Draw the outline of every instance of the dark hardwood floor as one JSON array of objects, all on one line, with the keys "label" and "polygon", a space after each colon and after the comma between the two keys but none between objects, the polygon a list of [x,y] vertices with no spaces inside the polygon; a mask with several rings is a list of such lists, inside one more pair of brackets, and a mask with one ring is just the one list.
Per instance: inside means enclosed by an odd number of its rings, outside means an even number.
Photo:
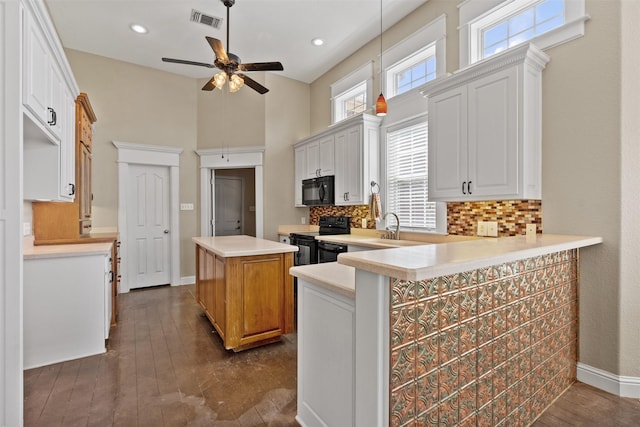
[{"label": "dark hardwood floor", "polygon": [[[287,335],[278,343],[238,353],[224,351],[220,340],[194,300],[194,285],[177,287],[164,287],[135,291],[120,296],[120,313],[118,325],[112,329],[108,353],[25,371],[25,426],[231,426],[298,426],[294,419],[296,411],[296,334]],[[622,399],[577,382],[536,421],[535,427],[560,426],[640,426],[640,399]]]}]

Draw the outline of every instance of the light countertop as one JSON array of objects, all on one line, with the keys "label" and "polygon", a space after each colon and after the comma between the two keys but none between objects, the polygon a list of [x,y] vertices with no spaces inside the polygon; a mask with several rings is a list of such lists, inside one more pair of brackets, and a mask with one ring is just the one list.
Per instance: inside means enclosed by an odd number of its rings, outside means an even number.
[{"label": "light countertop", "polygon": [[194,237],[193,236],[192,241],[224,258],[235,257],[294,252],[298,251],[298,247],[294,245],[289,245],[277,242],[244,235],[237,235],[233,236]]},{"label": "light countertop", "polygon": [[486,239],[479,239],[460,242],[425,245],[339,254],[338,263],[387,276],[407,280],[421,280],[456,273],[559,251],[584,247],[602,243],[602,238],[598,237],[546,234],[540,234],[531,238],[520,236]]},{"label": "light countertop", "polygon": [[355,268],[340,264],[336,262],[331,262],[327,263],[315,264],[295,267],[290,268],[290,274],[299,278],[341,294],[348,297],[355,298]]},{"label": "light countertop", "polygon": [[30,259],[53,258],[83,256],[101,254],[110,254],[113,243],[113,238],[110,242],[92,243],[58,244],[52,245],[43,245],[33,246],[33,237],[28,237],[23,240],[23,258],[26,260]]}]

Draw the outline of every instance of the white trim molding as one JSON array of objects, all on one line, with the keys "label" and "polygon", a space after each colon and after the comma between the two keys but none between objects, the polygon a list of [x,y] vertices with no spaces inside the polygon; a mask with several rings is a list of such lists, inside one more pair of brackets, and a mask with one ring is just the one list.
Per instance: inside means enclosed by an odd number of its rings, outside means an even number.
[{"label": "white trim molding", "polygon": [[127,261],[128,252],[127,244],[127,211],[126,206],[127,196],[127,178],[129,174],[129,164],[135,164],[165,166],[169,168],[170,182],[170,229],[172,230],[170,244],[171,255],[170,276],[171,285],[175,286],[183,284],[180,275],[180,235],[179,212],[179,160],[183,149],[174,147],[131,143],[112,141],[114,146],[118,149],[118,227],[121,238],[121,264],[123,273],[120,285],[120,293],[129,292],[130,288],[128,279],[130,266]]},{"label": "white trim molding", "polygon": [[579,362],[577,365],[577,379],[582,382],[605,391],[621,397],[634,398],[640,398],[640,377],[620,376]]},{"label": "white trim molding", "polygon": [[183,276],[181,279],[181,285],[190,285],[195,284],[196,279],[194,274],[191,276]]},{"label": "white trim molding", "polygon": [[200,216],[201,220],[200,231],[200,236],[213,236],[213,227],[212,223],[214,210],[213,193],[214,187],[212,170],[218,169],[255,168],[255,177],[256,237],[263,238],[264,198],[264,187],[263,168],[265,147],[260,146],[240,147],[224,149],[202,149],[194,151],[200,158]]}]

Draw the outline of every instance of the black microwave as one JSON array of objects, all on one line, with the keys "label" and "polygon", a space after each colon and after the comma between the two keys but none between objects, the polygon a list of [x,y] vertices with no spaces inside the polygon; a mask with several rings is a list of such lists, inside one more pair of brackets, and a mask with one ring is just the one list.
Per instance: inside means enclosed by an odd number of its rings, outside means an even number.
[{"label": "black microwave", "polygon": [[330,205],[334,205],[334,176],[325,176],[302,180],[302,203],[307,206]]}]

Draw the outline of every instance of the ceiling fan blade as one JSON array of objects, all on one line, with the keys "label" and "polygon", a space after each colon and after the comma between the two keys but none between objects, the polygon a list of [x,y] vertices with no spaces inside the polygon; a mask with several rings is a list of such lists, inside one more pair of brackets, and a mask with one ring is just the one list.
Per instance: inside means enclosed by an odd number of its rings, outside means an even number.
[{"label": "ceiling fan blade", "polygon": [[215,38],[210,37],[206,36],[206,39],[214,52],[216,56],[216,58],[220,60],[225,63],[229,62],[229,59],[223,45],[221,41]]},{"label": "ceiling fan blade", "polygon": [[242,71],[284,71],[283,65],[279,62],[261,62],[259,63],[252,63],[240,64],[238,68]]},{"label": "ceiling fan blade", "polygon": [[163,57],[161,61],[165,62],[183,64],[201,66],[209,68],[214,68],[214,65],[212,64],[205,63],[193,61],[177,59]]},{"label": "ceiling fan blade", "polygon": [[245,75],[240,73],[236,74],[241,77],[244,81],[244,84],[250,87],[256,91],[261,94],[265,94],[270,90],[263,86],[259,83]]},{"label": "ceiling fan blade", "polygon": [[202,90],[209,91],[210,91],[217,87],[216,86],[214,79],[215,79],[215,77],[214,75],[202,88]]}]

